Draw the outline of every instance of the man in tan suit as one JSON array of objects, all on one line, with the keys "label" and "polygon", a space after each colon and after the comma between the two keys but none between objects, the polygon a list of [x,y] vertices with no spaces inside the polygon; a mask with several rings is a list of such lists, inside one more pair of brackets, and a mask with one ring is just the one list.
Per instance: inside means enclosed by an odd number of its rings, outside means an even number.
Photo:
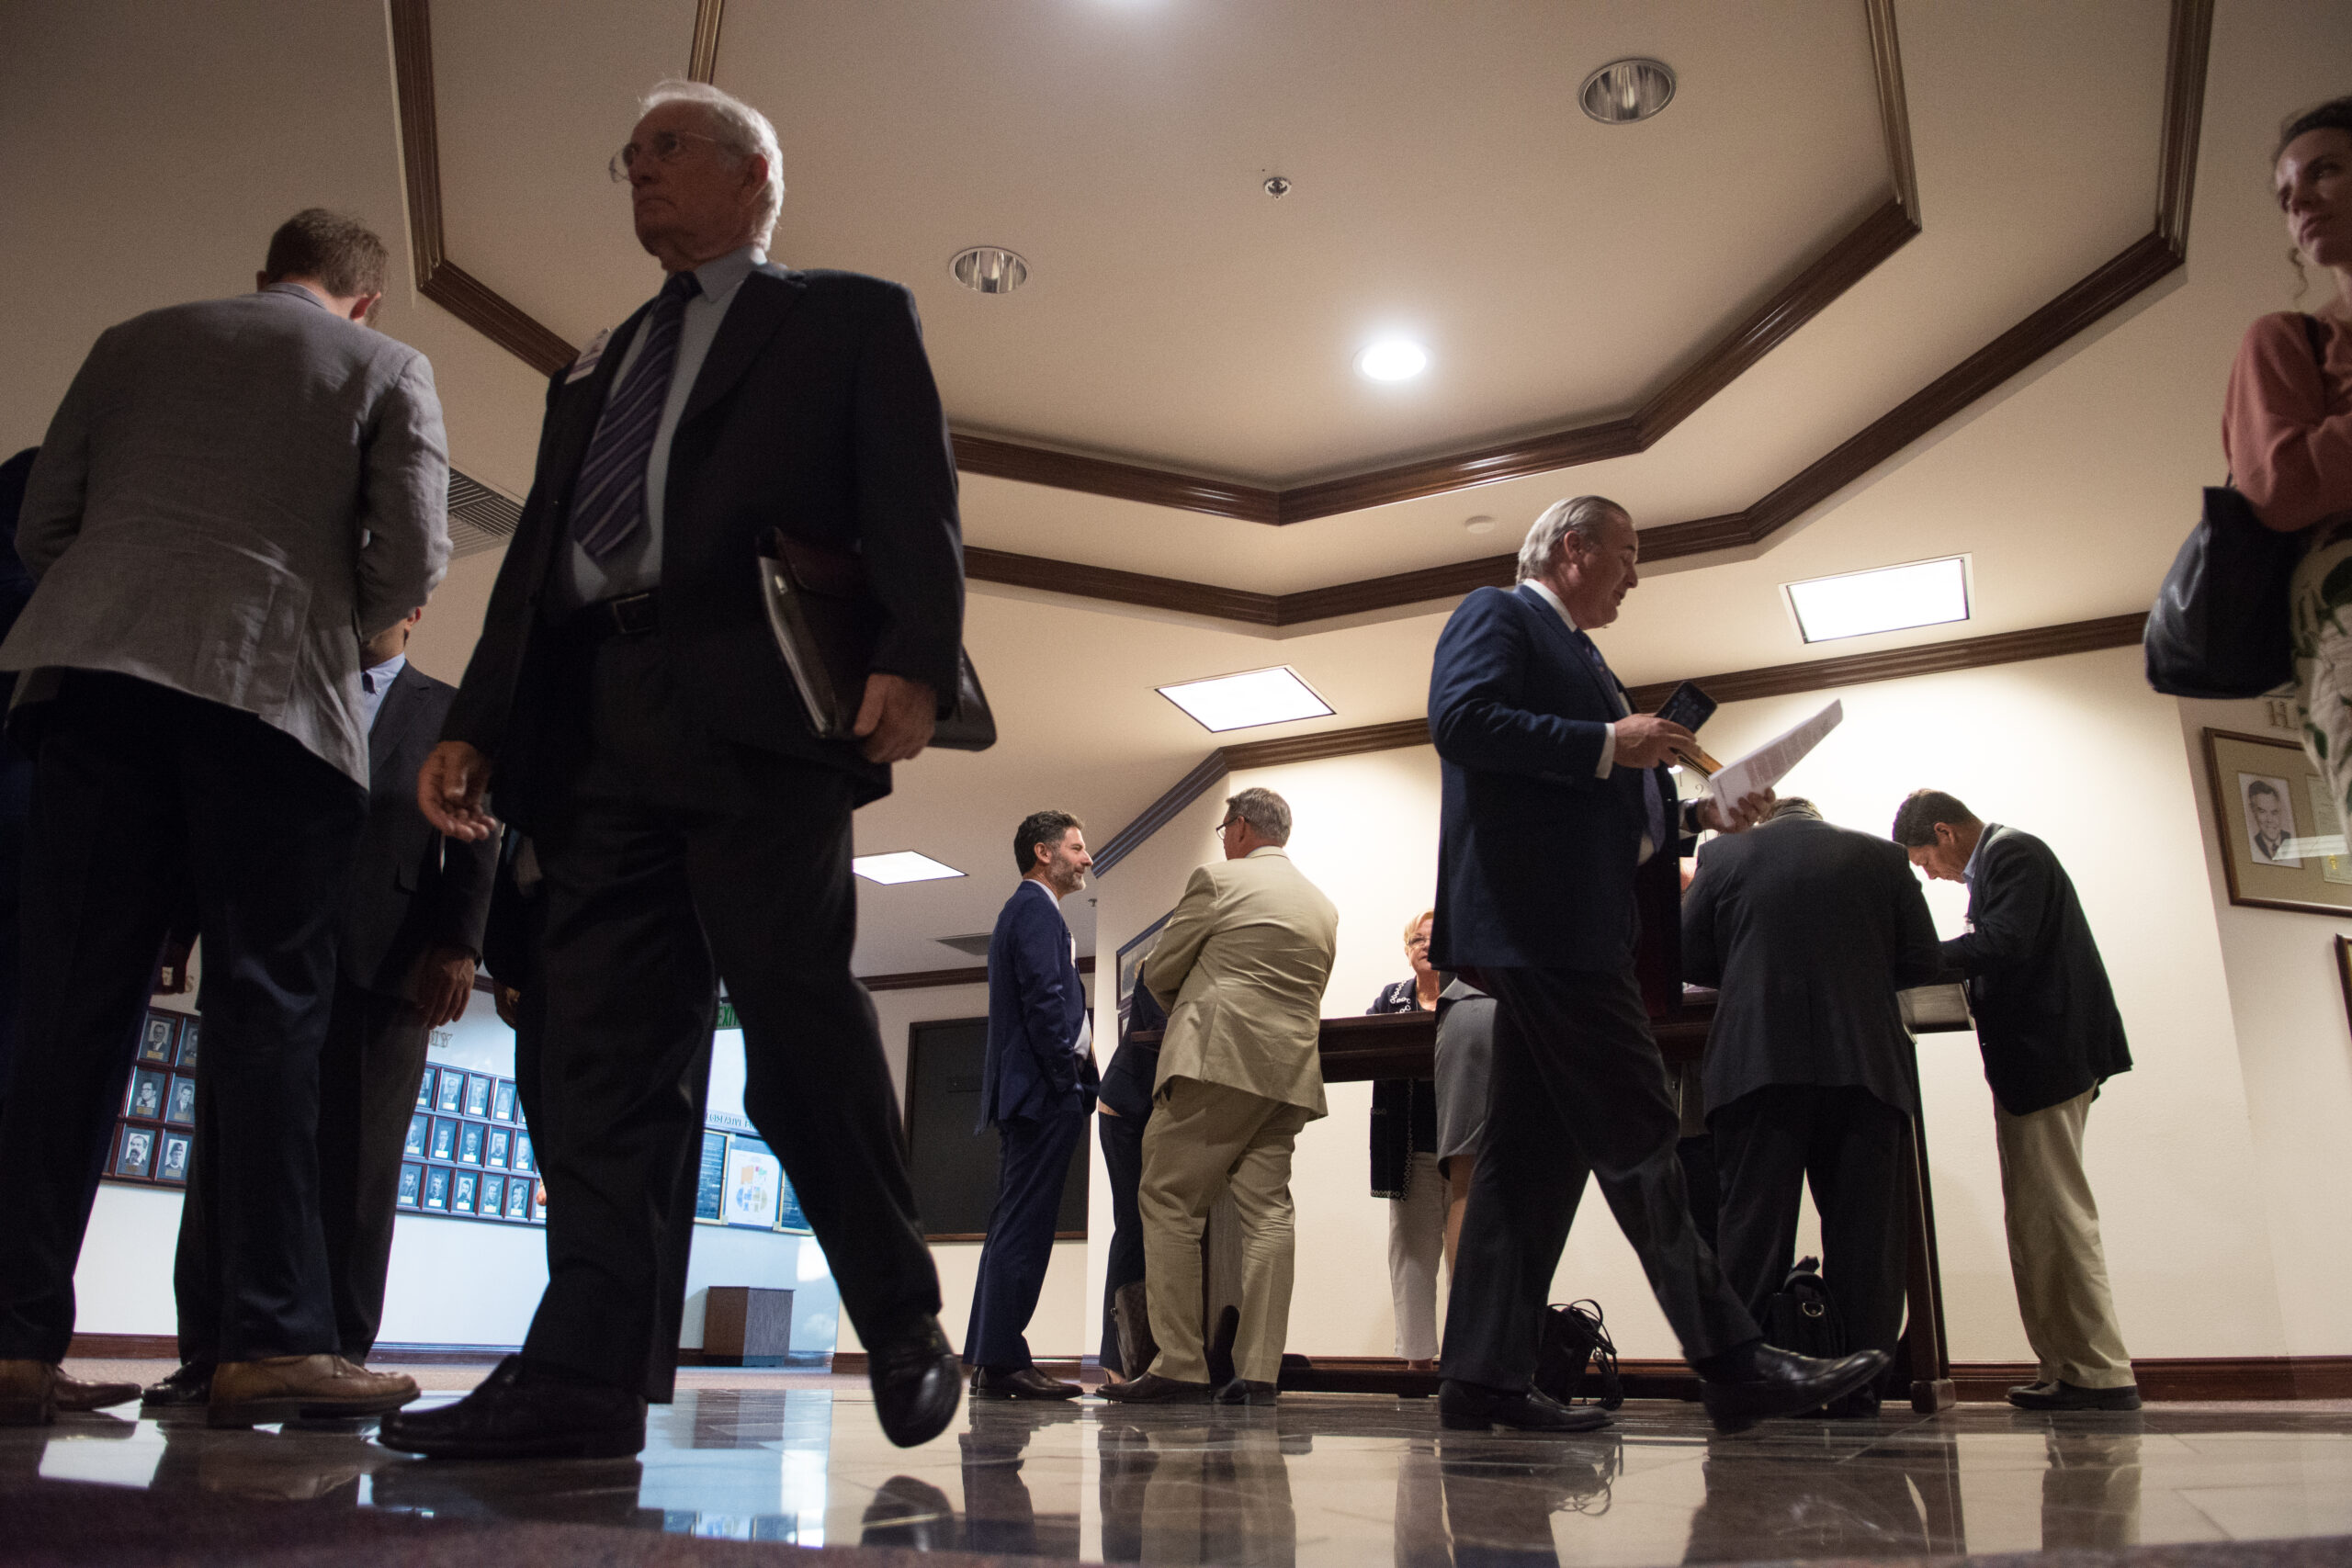
[{"label": "man in tan suit", "polygon": [[[1102,1391],[1125,1402],[1272,1403],[1286,1332],[1294,1255],[1293,1206],[1288,1185],[1294,1141],[1304,1124],[1327,1113],[1317,1046],[1322,998],[1334,958],[1338,916],[1333,904],[1295,869],[1282,848],[1290,835],[1291,811],[1280,795],[1253,787],[1230,797],[1218,832],[1226,861],[1196,869],[1140,977],[1170,1014],[1159,1064],[1155,1108],[1144,1135],[1140,1193],[1149,1318],[1160,1352],[1145,1374]],[[1229,1190],[1240,1216],[1243,1235],[1242,1305],[1234,1350],[1235,1380],[1214,1391],[1209,1381],[1204,1335],[1200,1243],[1209,1209]]]}]

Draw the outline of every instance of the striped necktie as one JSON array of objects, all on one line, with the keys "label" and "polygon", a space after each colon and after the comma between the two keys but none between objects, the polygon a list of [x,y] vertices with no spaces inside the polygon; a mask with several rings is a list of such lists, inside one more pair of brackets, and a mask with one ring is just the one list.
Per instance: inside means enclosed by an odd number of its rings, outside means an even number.
[{"label": "striped necktie", "polygon": [[571,538],[601,565],[640,536],[647,527],[646,493],[649,462],[673,378],[685,303],[700,290],[696,274],[687,269],[672,275],[663,286],[646,323],[644,344],[624,379],[611,389],[580,472],[571,508]]},{"label": "striped necktie", "polygon": [[[1666,807],[1661,797],[1654,771],[1645,769],[1642,773],[1642,792],[1644,800],[1646,835],[1653,852],[1666,845]],[[1579,629],[1573,633],[1575,640],[1589,660],[1621,717],[1631,714],[1630,705],[1599,651],[1589,637]]]}]

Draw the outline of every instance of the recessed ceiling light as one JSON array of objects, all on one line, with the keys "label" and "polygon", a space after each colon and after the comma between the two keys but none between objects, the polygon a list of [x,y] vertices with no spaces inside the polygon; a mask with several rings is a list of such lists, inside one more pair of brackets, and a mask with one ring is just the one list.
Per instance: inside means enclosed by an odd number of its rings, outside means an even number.
[{"label": "recessed ceiling light", "polygon": [[1332,715],[1334,711],[1286,665],[1272,668],[1155,688],[1208,730],[1217,732]]},{"label": "recessed ceiling light", "polygon": [[1673,71],[1659,60],[1633,56],[1608,63],[1589,74],[1579,90],[1579,103],[1589,117],[1603,124],[1617,125],[1635,123],[1656,116],[1671,101],[1677,85]]},{"label": "recessed ceiling light", "polygon": [[1497,525],[1497,519],[1489,514],[1476,514],[1467,518],[1464,523],[1465,530],[1474,535],[1482,535],[1491,532]]},{"label": "recessed ceiling light", "polygon": [[853,858],[852,868],[855,874],[878,884],[888,885],[962,877],[967,874],[916,852],[897,852]]},{"label": "recessed ceiling light", "polygon": [[1355,367],[1368,378],[1382,381],[1394,381],[1407,379],[1420,373],[1428,366],[1429,355],[1421,345],[1406,339],[1383,339],[1365,348],[1358,357]]},{"label": "recessed ceiling light", "polygon": [[993,246],[976,246],[961,252],[951,260],[951,272],[961,284],[982,294],[1004,294],[1021,287],[1027,279],[1029,270],[1024,259],[1010,250]]},{"label": "recessed ceiling light", "polygon": [[1783,590],[1804,642],[1811,643],[1966,620],[1971,616],[1965,557],[1957,557],[1785,584]]}]

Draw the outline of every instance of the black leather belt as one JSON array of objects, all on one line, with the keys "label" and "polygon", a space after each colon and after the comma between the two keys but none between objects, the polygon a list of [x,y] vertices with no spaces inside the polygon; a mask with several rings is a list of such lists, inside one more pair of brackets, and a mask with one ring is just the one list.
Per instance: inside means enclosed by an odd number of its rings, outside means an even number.
[{"label": "black leather belt", "polygon": [[599,640],[605,637],[639,636],[654,631],[659,627],[658,590],[650,591],[595,603],[583,607],[565,623],[565,633],[584,640]]}]

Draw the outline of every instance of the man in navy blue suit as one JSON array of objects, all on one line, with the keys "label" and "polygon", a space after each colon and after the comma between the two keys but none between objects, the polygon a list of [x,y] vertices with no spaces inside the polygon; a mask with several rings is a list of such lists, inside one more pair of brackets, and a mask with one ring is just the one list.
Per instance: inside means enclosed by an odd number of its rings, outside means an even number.
[{"label": "man in navy blue suit", "polygon": [[[1696,743],[1681,726],[1634,712],[1587,632],[1609,625],[1638,579],[1638,536],[1623,507],[1591,495],[1554,503],[1539,516],[1521,547],[1515,590],[1476,590],[1449,619],[1435,653],[1428,716],[1442,764],[1442,828],[1432,964],[1463,972],[1498,998],[1488,1121],[1476,1159],[1453,1274],[1442,1354],[1442,1423],[1452,1429],[1576,1430],[1606,1423],[1597,1407],[1566,1408],[1531,1386],[1547,1292],[1589,1173],[1595,1176],[1696,1371],[1711,1418],[1724,1432],[1814,1408],[1867,1382],[1887,1359],[1878,1350],[1823,1362],[1769,1347],[1693,1226],[1677,1151],[1679,1125],[1636,972],[1638,882],[1663,877],[1669,911],[1681,840],[1702,827],[1733,833],[1752,826],[1770,805],[1770,791],[1737,801],[1679,802],[1666,764]],[[1679,981],[1669,960],[1652,988],[1673,994]]]},{"label": "man in navy blue suit", "polygon": [[1078,818],[1051,809],[1029,815],[1016,831],[1014,850],[1023,878],[999,915],[989,950],[989,1014],[979,1123],[1000,1133],[1000,1190],[980,1260],[964,1358],[972,1367],[973,1397],[1068,1399],[1081,1393],[1080,1385],[1051,1378],[1035,1369],[1024,1337],[1049,1263],[1063,1189],[1098,1088],[1084,991],[1076,963],[1074,941],[1058,902],[1080,890],[1091,863]]}]

